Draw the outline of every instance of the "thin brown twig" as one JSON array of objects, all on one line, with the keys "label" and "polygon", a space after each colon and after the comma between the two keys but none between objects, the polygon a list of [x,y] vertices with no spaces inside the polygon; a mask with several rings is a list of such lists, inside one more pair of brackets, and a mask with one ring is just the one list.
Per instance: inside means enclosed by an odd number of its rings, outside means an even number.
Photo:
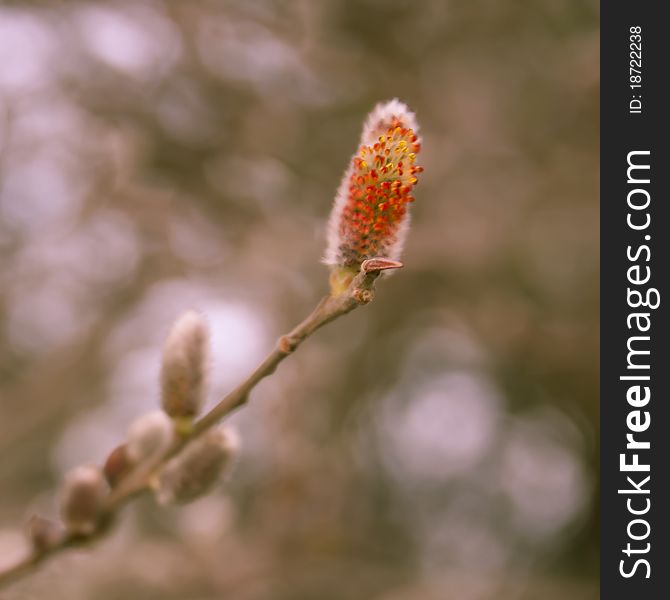
[{"label": "thin brown twig", "polygon": [[190,431],[176,439],[165,453],[150,463],[140,465],[115,487],[108,496],[101,526],[93,533],[87,536],[64,534],[57,542],[44,548],[36,548],[18,562],[0,571],[0,588],[31,573],[52,556],[70,548],[90,545],[95,540],[105,535],[114,516],[128,501],[150,488],[153,477],[169,459],[179,453],[188,442],[198,437],[225,417],[246,403],[250,393],[262,379],[272,374],[283,360],[297,349],[302,342],[319,328],[360,306],[369,303],[373,298],[375,281],[382,270],[401,267],[401,263],[384,259],[370,259],[362,264],[361,269],[343,294],[324,297],[307,317],[287,334],[279,338],[276,347],[242,383],[226,395],[207,413],[194,423]]}]

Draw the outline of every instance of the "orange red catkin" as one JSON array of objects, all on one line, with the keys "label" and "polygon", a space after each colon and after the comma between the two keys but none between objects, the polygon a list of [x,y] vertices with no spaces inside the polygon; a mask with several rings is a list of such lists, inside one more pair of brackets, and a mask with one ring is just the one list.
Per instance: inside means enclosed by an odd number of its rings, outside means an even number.
[{"label": "orange red catkin", "polygon": [[385,257],[396,260],[400,257],[409,225],[409,206],[414,200],[413,190],[423,169],[416,161],[422,147],[415,115],[401,102],[395,99],[378,105],[370,114],[364,126],[358,153],[354,155],[339,187],[329,222],[328,241],[324,262],[333,266],[357,268],[364,260],[374,257]]}]

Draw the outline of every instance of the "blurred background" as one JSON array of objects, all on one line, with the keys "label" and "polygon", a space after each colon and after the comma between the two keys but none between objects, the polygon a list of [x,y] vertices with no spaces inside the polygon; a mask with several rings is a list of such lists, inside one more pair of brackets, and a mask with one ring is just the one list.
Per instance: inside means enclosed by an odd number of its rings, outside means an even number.
[{"label": "blurred background", "polygon": [[599,14],[596,0],[391,2],[379,0],[272,1],[146,0],[104,2],[53,0],[0,3],[0,563],[10,562],[22,547],[21,525],[33,511],[53,516],[55,489],[67,468],[103,459],[135,417],[157,406],[160,347],[175,317],[190,307],[205,312],[214,333],[213,403],[245,375],[327,290],[327,269],[319,263],[325,244],[325,225],[336,187],[358,140],[365,115],[379,101],[398,96],[417,112],[424,139],[421,178],[402,272],[380,282],[375,302],[318,332],[254,392],[251,404],[232,418],[244,443],[240,460],[220,490],[182,509],[158,509],[148,496],[127,508],[112,535],[92,548],[60,556],[6,592],[3,599],[390,600],[587,599],[598,598],[598,186]]}]

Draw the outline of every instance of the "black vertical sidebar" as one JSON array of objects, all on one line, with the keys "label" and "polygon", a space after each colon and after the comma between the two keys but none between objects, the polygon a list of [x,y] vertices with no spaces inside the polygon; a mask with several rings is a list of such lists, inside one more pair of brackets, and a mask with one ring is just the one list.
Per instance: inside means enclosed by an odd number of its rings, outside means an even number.
[{"label": "black vertical sidebar", "polygon": [[[601,3],[601,594],[602,600],[630,599],[645,600],[670,598],[670,355],[670,330],[668,314],[670,303],[670,224],[667,207],[670,202],[670,93],[670,26],[662,14],[663,2],[615,1]],[[656,304],[655,288],[661,303],[656,309],[643,304]],[[635,470],[635,463],[649,466],[649,470]],[[645,386],[650,396],[645,404]],[[630,161],[638,166],[629,171]],[[621,454],[627,467],[621,467]]]}]

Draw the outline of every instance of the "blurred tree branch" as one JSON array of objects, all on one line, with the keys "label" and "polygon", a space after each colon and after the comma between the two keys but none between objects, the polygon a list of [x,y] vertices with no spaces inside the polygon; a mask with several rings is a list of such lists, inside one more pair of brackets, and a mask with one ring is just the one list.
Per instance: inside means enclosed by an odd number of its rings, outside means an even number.
[{"label": "blurred tree branch", "polygon": [[105,535],[109,531],[115,516],[126,503],[143,492],[149,490],[156,475],[167,462],[178,454],[191,441],[201,436],[228,415],[246,403],[252,390],[265,378],[272,374],[283,360],[297,349],[300,344],[318,329],[362,305],[369,303],[374,298],[374,283],[383,270],[400,268],[402,263],[382,258],[374,258],[362,262],[360,270],[343,293],[326,295],[307,317],[286,335],[280,337],[275,348],[242,383],[221,399],[219,403],[174,440],[166,452],[137,466],[106,497],[101,517],[95,530],[87,534],[64,531],[44,544],[33,544],[33,548],[22,560],[0,571],[0,588],[31,573],[51,557],[71,548],[86,546]]}]

